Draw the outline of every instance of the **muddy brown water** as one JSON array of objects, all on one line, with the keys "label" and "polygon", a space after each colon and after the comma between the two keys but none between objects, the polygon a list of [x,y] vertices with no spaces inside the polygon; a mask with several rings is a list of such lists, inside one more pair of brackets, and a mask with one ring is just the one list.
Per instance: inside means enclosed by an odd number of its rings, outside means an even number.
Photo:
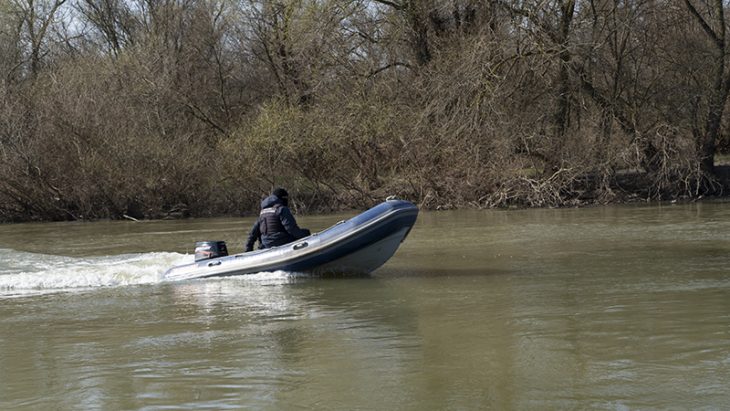
[{"label": "muddy brown water", "polygon": [[[279,272],[224,279],[163,283],[159,277],[167,267],[190,259],[194,240],[225,239],[232,251],[239,252],[251,219],[220,219],[175,221],[20,224],[0,226],[0,409],[102,409],[276,409],[388,410],[555,409],[729,409],[730,401],[730,202],[551,210],[422,212],[410,235],[392,260],[370,277],[323,278]],[[349,215],[299,217],[300,224],[318,231]]]}]

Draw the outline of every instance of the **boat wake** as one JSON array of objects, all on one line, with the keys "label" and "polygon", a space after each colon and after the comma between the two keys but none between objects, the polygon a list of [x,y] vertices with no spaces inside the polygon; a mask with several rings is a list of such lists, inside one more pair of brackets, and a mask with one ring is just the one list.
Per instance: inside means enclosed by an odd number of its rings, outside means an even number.
[{"label": "boat wake", "polygon": [[5,249],[0,249],[0,296],[21,295],[76,289],[157,283],[161,281],[162,273],[171,266],[193,261],[193,255],[165,252],[159,252],[96,257],[72,257],[38,254]]},{"label": "boat wake", "polygon": [[[95,257],[72,257],[32,253],[0,248],[0,298],[25,296],[59,292],[77,291],[102,287],[111,287],[133,285],[154,284],[163,282],[163,274],[172,266],[194,262],[194,255],[169,252],[158,252]],[[222,277],[214,280],[261,285],[279,285],[291,283],[312,276],[305,274],[280,271],[251,274],[237,277]]]}]

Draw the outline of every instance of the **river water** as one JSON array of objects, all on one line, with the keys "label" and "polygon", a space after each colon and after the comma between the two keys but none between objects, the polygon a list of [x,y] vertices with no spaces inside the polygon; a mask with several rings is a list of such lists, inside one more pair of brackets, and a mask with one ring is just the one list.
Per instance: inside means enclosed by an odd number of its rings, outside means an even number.
[{"label": "river water", "polygon": [[[655,409],[730,409],[730,202],[549,210],[423,212],[409,237],[391,261],[370,277],[321,278],[286,272],[264,273],[237,278],[161,283],[160,276],[168,266],[191,260],[195,240],[226,240],[232,252],[239,252],[251,219],[219,219],[176,221],[21,224],[0,226],[0,410],[81,409],[123,410],[196,409],[434,410]],[[319,231],[348,215],[300,217],[300,224]]]}]

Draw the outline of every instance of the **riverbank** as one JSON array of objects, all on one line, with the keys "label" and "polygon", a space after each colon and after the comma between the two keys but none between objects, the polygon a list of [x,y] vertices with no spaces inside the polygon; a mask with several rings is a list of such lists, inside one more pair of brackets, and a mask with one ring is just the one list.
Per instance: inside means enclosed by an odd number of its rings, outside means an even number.
[{"label": "riverbank", "polygon": [[[640,203],[683,203],[701,201],[725,201],[730,199],[730,165],[716,166],[718,178],[715,182],[716,190],[714,196],[688,190],[680,194],[659,192],[654,189],[647,175],[634,173],[617,173],[610,186],[601,186],[598,176],[583,177],[572,182],[569,191],[554,187],[546,190],[546,183],[532,178],[522,178],[512,187],[512,195],[506,195],[508,188],[503,186],[501,191],[473,197],[437,197],[430,192],[424,193],[406,189],[394,190],[383,188],[370,191],[356,190],[345,190],[312,191],[306,186],[290,186],[293,199],[291,206],[298,215],[327,214],[366,209],[393,195],[413,202],[423,210],[558,208],[571,207],[588,207]],[[94,205],[89,205],[86,213],[82,214],[65,209],[59,204],[52,214],[45,217],[32,213],[6,213],[0,223],[113,220],[172,220],[192,218],[223,217],[244,217],[257,215],[259,210],[258,204],[267,191],[261,188],[258,194],[252,193],[244,199],[226,204],[222,203],[220,198],[213,198],[212,204],[198,203],[191,205],[181,202],[166,207],[165,202],[156,202],[164,206],[151,207],[137,200],[128,202],[126,207],[113,210],[101,205],[94,212]],[[524,186],[517,186],[528,182],[531,189],[542,188],[531,192]],[[230,193],[225,198],[235,197]]]},{"label": "riverbank", "polygon": [[[730,93],[718,93],[716,84],[727,84],[727,67],[705,56],[724,54],[700,26],[723,27],[722,16],[682,7],[617,11],[610,8],[581,8],[572,2],[556,13],[550,3],[514,5],[467,1],[429,1],[412,8],[385,1],[348,2],[343,5],[306,1],[247,8],[236,2],[215,7],[181,4],[168,9],[134,8],[123,2],[103,11],[58,0],[43,0],[35,9],[14,3],[0,9],[0,48],[8,58],[0,62],[0,214],[0,221],[41,221],[199,217],[256,213],[261,196],[276,186],[285,186],[299,197],[297,206],[302,214],[367,207],[391,194],[409,199],[426,209],[537,207],[569,207],[643,200],[691,199],[727,193],[727,180],[719,183],[712,165],[721,165],[730,145],[723,109]],[[35,21],[43,29],[28,37],[28,21]],[[73,15],[74,25],[59,18]]]}]

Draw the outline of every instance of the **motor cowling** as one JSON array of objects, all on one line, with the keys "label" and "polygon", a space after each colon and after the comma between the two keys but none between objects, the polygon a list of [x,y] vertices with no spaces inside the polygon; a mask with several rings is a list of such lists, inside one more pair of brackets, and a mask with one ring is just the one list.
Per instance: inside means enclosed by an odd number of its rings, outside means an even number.
[{"label": "motor cowling", "polygon": [[226,256],[228,255],[227,247],[225,241],[201,241],[195,243],[195,260],[196,262],[204,260]]}]

